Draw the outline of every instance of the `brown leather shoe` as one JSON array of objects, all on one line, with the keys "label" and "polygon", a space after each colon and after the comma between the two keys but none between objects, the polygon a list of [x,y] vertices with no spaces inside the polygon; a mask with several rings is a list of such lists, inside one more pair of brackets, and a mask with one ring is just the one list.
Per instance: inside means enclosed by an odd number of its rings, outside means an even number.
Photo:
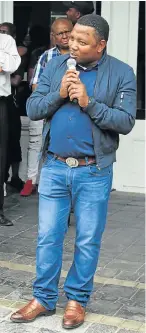
[{"label": "brown leather shoe", "polygon": [[37,317],[42,316],[50,316],[56,313],[56,309],[52,310],[48,310],[44,307],[35,299],[34,299],[31,301],[24,307],[11,315],[10,320],[17,323],[23,323],[30,322],[34,321]]},{"label": "brown leather shoe", "polygon": [[70,300],[67,305],[65,311],[63,319],[63,328],[68,329],[76,328],[83,324],[84,323],[85,313],[85,308],[80,305],[81,304],[76,301],[72,300]]}]

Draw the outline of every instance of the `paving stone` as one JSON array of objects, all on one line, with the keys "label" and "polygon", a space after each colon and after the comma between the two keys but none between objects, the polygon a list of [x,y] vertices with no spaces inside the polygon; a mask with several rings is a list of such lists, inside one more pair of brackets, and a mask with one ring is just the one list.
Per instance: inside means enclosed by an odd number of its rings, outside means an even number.
[{"label": "paving stone", "polygon": [[92,324],[90,328],[85,332],[88,333],[99,333],[97,332],[102,333],[113,333],[117,332],[117,327],[104,325],[100,324]]},{"label": "paving stone", "polygon": [[133,305],[140,306],[144,308],[145,306],[145,290],[140,290],[131,298],[131,302],[132,300]]},{"label": "paving stone", "polygon": [[64,292],[62,292],[62,295],[60,292],[59,298],[57,303],[58,307],[62,308],[66,308],[65,307],[67,303],[67,299]]},{"label": "paving stone", "polygon": [[24,255],[28,257],[36,257],[36,247],[32,242],[32,246],[30,247],[26,247],[22,249],[18,249],[20,250],[16,253],[19,255]]},{"label": "paving stone", "polygon": [[8,245],[12,247],[13,248],[20,248],[18,247],[25,248],[26,246],[30,246],[32,245],[32,241],[31,240],[26,238],[27,239],[23,238],[20,238],[19,236],[11,239],[6,240],[8,241],[2,242],[4,243],[2,244],[7,246]]},{"label": "paving stone", "polygon": [[[66,330],[62,328],[62,319],[55,315],[48,317],[43,317],[45,316],[38,318],[32,324],[31,322],[31,326],[36,327],[34,328],[44,329],[48,329],[56,332],[63,333],[67,332]],[[92,324],[85,322],[84,324],[77,329],[73,329],[72,328],[71,333],[86,333],[87,330]],[[29,325],[28,323],[27,325]]]},{"label": "paving stone", "polygon": [[97,299],[99,300],[95,300],[97,301],[91,299],[88,304],[87,307],[87,311],[89,312],[101,314],[108,315],[113,315],[121,308],[121,304],[117,303],[113,303],[112,301]]},{"label": "paving stone", "polygon": [[6,279],[5,277],[3,285],[4,284],[6,286],[11,286],[13,288],[17,288],[21,285],[21,281],[19,279],[15,279],[12,277],[11,279],[9,278]]},{"label": "paving stone", "polygon": [[142,274],[138,280],[138,281],[142,283],[146,283],[145,274]]},{"label": "paving stone", "polygon": [[14,259],[12,259],[12,262],[15,263],[27,265],[33,265],[34,261],[34,258],[33,257],[29,257],[21,255],[19,255]]},{"label": "paving stone", "polygon": [[[4,318],[11,313],[11,310],[4,308],[0,307],[0,319]],[[1,325],[1,324],[0,323],[0,325]]]},{"label": "paving stone", "polygon": [[116,316],[118,317],[125,318],[129,320],[132,320],[144,322],[145,320],[145,311],[144,307],[136,306],[128,306],[125,305],[117,312]]},{"label": "paving stone", "polygon": [[135,221],[136,224],[137,219],[140,217],[140,213],[137,211],[118,211],[120,212],[115,213],[108,217],[110,218],[107,219],[114,221],[120,221],[118,222],[123,221],[121,222],[126,221],[124,222],[129,221]]},{"label": "paving stone", "polygon": [[4,283],[0,289],[0,298],[6,298],[6,296],[10,295],[15,289],[14,285],[12,288],[12,286],[4,285]]},{"label": "paving stone", "polygon": [[37,231],[30,231],[32,232],[28,231],[24,231],[22,235],[21,234],[20,238],[25,238],[26,239],[27,238],[32,240],[33,239],[37,238]]},{"label": "paving stone", "polygon": [[106,268],[118,269],[125,270],[131,270],[131,269],[136,271],[140,268],[142,267],[143,263],[135,262],[131,262],[127,260],[114,259],[111,263],[107,264]]},{"label": "paving stone", "polygon": [[139,254],[143,255],[145,252],[144,253],[145,249],[143,244],[136,244],[136,242],[128,249],[129,255],[130,253],[133,254]]},{"label": "paving stone", "polygon": [[140,253],[131,253],[131,252],[129,253],[128,251],[124,253],[122,253],[119,257],[118,255],[118,259],[126,260],[134,262],[140,262],[142,266],[143,263],[144,265],[145,259],[145,251],[144,246],[142,250],[144,250]]},{"label": "paving stone", "polygon": [[0,243],[4,242],[7,238],[3,236],[0,236]]},{"label": "paving stone", "polygon": [[10,253],[6,253],[0,252],[0,261],[9,261],[13,260],[18,257],[17,255],[15,256],[14,254]]},{"label": "paving stone", "polygon": [[111,269],[98,267],[95,274],[96,276],[100,276],[104,277],[113,278],[119,274],[120,274],[121,270],[117,269]]},{"label": "paving stone", "polygon": [[27,281],[29,281],[34,278],[35,274],[31,272],[22,271],[18,270],[9,269],[5,269],[3,272],[3,277],[5,277],[8,281],[8,279],[20,281],[21,283]]},{"label": "paving stone", "polygon": [[0,288],[2,288],[2,286],[5,282],[5,279],[4,278],[0,276]]},{"label": "paving stone", "polygon": [[3,244],[1,245],[0,246],[0,250],[1,252],[10,253],[14,253],[14,255],[18,253],[19,253],[21,247],[21,251],[23,252],[23,247],[19,246],[13,246],[13,247],[9,244]]},{"label": "paving stone", "polygon": [[7,299],[16,301],[23,300],[30,301],[32,298],[32,290],[27,288],[27,289],[19,287],[17,287],[19,288],[15,290],[10,294],[8,295],[10,296],[5,298]]},{"label": "paving stone", "polygon": [[[95,303],[99,301],[98,300],[106,301],[115,302],[119,299],[117,296],[112,293],[108,294],[110,295],[104,294],[102,292],[102,287],[101,289],[96,291],[95,293],[91,294],[91,298]],[[123,305],[122,301],[121,304],[120,302],[121,306]]]},{"label": "paving stone", "polygon": [[[128,280],[133,281],[139,281],[140,277],[141,277],[141,273],[136,272],[133,270],[129,271],[123,271],[121,272],[115,276],[117,280],[118,279],[125,280],[130,281]],[[141,281],[139,282],[143,282],[145,281]]]},{"label": "paving stone", "polygon": [[54,331],[47,329],[42,328],[38,330],[37,333],[59,333],[59,332],[52,330]]},{"label": "paving stone", "polygon": [[117,332],[119,333],[138,333],[138,331],[135,331],[131,330],[133,331],[129,330],[128,331],[124,329],[122,329]]},{"label": "paving stone", "polygon": [[35,333],[38,333],[38,330],[33,327],[22,324],[18,324],[11,322],[4,321],[0,323],[0,333],[33,333],[31,332]]},{"label": "paving stone", "polygon": [[65,260],[67,261],[63,261],[62,268],[63,270],[68,271],[69,271],[70,267],[71,269],[72,262],[69,260]]},{"label": "paving stone", "polygon": [[113,285],[104,285],[102,289],[101,288],[100,292],[103,296],[105,300],[107,296],[108,297],[111,297],[109,296],[113,297],[113,296],[118,299],[120,297],[127,299],[131,298],[135,293],[136,292],[135,288],[121,286]]},{"label": "paving stone", "polygon": [[106,257],[100,256],[99,258],[98,267],[103,267],[103,268],[107,265],[111,263],[113,260],[113,259]]}]

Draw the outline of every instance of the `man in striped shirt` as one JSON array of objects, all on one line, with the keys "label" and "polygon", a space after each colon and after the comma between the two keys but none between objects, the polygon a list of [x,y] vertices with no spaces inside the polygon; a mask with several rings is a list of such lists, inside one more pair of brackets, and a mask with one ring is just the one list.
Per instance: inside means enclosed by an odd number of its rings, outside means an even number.
[{"label": "man in striped shirt", "polygon": [[[52,59],[58,56],[68,53],[69,49],[68,45],[70,34],[73,28],[71,21],[66,18],[57,18],[53,23],[51,29],[51,34],[53,39],[56,46],[53,48],[44,52],[41,56],[35,68],[33,76],[30,82],[33,92],[39,82],[42,73],[47,63]],[[29,139],[28,156],[28,160],[27,179],[23,189],[20,193],[21,196],[28,196],[32,194],[32,193],[36,191],[36,183],[38,171],[38,158],[41,146],[42,138],[43,120],[35,121],[30,120],[29,127]]]}]

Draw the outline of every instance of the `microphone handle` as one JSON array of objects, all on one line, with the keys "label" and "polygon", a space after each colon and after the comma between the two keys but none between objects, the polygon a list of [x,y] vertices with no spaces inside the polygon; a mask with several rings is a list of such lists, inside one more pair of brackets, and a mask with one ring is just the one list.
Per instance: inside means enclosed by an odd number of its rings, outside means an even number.
[{"label": "microphone handle", "polygon": [[[73,105],[74,104],[78,104],[78,98],[77,100],[76,98],[72,100]],[[71,66],[68,68],[69,70],[72,69],[76,70],[76,66]]]},{"label": "microphone handle", "polygon": [[72,100],[73,105],[74,104],[78,104],[78,99],[76,98]]}]

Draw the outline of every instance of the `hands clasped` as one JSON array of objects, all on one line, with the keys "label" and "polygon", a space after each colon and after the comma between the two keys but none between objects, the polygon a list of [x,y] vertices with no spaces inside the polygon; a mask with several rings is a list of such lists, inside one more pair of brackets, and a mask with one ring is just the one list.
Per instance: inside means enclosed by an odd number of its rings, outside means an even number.
[{"label": "hands clasped", "polygon": [[87,94],[85,85],[80,81],[79,76],[79,72],[75,70],[68,70],[64,76],[61,83],[60,94],[60,96],[63,98],[67,98],[69,95],[70,101],[73,101],[75,99],[77,99],[80,107],[86,107],[88,104],[88,100],[89,98]]}]

